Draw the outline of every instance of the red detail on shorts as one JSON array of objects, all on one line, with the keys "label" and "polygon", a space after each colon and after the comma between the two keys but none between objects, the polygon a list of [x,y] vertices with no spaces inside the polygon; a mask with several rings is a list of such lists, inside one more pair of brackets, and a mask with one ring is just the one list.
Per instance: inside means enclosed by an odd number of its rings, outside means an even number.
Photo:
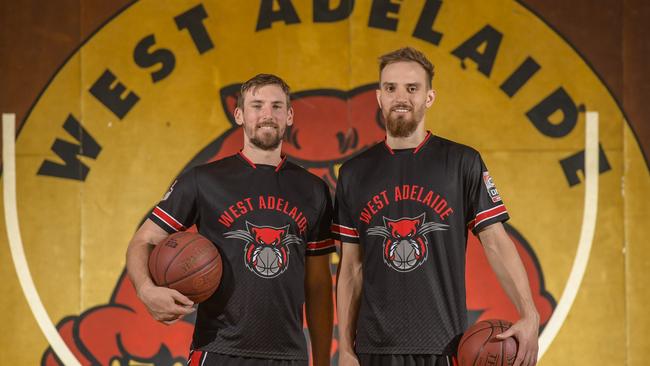
[{"label": "red detail on shorts", "polygon": [[188,366],[200,366],[205,354],[207,354],[203,351],[197,350],[191,350],[190,352],[189,359],[187,365]]}]

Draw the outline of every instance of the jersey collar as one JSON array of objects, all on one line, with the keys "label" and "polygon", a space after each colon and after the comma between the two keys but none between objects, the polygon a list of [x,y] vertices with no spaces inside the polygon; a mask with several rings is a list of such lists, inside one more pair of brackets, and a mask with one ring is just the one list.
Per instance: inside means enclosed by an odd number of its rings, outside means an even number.
[{"label": "jersey collar", "polygon": [[[239,157],[243,160],[254,169],[257,169],[257,165],[254,163],[247,157],[243,154],[242,150],[241,149],[238,153]],[[286,155],[281,155],[281,160],[277,166],[276,165],[275,171],[278,172],[285,164],[287,157]]]},{"label": "jersey collar", "polygon": [[[414,149],[413,150],[412,154],[417,154],[426,144],[430,139],[432,135],[430,131],[427,131],[427,133],[425,137],[421,143]],[[390,154],[393,155],[395,154],[394,150],[388,145],[386,141],[386,136],[384,140],[384,145]]]}]

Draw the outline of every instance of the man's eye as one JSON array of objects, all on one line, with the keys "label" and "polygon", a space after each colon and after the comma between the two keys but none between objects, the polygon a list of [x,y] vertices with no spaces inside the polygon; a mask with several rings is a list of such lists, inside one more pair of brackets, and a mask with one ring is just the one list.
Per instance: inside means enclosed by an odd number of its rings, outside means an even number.
[{"label": "man's eye", "polygon": [[410,86],[407,88],[408,92],[413,93],[417,91],[417,87],[413,86]]},{"label": "man's eye", "polygon": [[394,89],[394,86],[386,86],[386,91],[390,92],[394,91],[395,87]]}]

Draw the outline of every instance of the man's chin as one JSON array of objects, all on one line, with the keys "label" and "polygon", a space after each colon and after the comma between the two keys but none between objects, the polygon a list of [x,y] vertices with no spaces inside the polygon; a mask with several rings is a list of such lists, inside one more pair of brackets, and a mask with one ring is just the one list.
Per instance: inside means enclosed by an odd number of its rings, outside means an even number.
[{"label": "man's chin", "polygon": [[263,138],[256,137],[251,139],[250,141],[253,145],[262,150],[269,151],[274,150],[281,144],[281,139],[276,136],[270,137],[261,137]]},{"label": "man's chin", "polygon": [[389,120],[387,127],[388,133],[393,137],[401,138],[405,138],[410,136],[414,133],[417,128],[418,123],[412,120],[396,119],[398,120]]}]

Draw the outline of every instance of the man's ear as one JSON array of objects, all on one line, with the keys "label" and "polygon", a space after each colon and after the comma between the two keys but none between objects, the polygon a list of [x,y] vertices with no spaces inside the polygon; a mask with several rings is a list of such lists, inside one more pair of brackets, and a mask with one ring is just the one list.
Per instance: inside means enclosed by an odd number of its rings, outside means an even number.
[{"label": "man's ear", "polygon": [[293,107],[290,107],[288,110],[287,122],[287,126],[289,126],[293,125],[294,119],[294,112]]},{"label": "man's ear", "polygon": [[380,89],[376,89],[376,97],[378,105],[380,109],[382,108],[380,96],[381,95],[381,91]]},{"label": "man's ear", "polygon": [[431,106],[435,100],[436,94],[434,89],[431,89],[427,91],[426,106],[427,108]]},{"label": "man's ear", "polygon": [[244,122],[243,114],[243,110],[241,108],[237,107],[236,107],[234,111],[234,115],[236,124],[240,126],[242,126]]},{"label": "man's ear", "polygon": [[241,84],[232,84],[222,88],[220,91],[220,98],[222,105],[223,110],[228,120],[232,125],[232,126],[236,126],[237,124],[234,117],[235,109],[237,106],[237,100],[239,96],[240,92]]}]

